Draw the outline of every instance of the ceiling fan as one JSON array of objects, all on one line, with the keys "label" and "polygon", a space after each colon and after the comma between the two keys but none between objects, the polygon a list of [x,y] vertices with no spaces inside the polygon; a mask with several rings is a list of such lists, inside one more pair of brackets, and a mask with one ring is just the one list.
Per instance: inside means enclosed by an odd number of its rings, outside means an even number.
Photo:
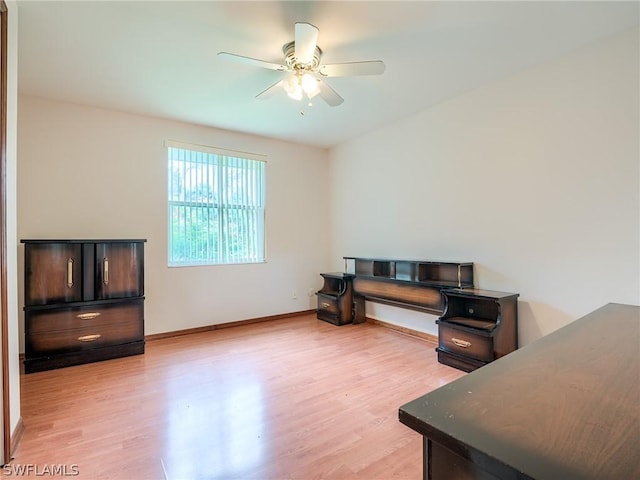
[{"label": "ceiling fan", "polygon": [[378,75],[384,73],[385,65],[381,60],[352,62],[321,65],[322,50],[317,44],[319,29],[310,23],[295,23],[295,40],[283,45],[284,62],[280,64],[225,52],[217,53],[220,57],[260,67],[290,73],[286,77],[272,85],[257,95],[258,99],[268,98],[281,89],[285,91],[288,96],[296,100],[311,99],[318,96],[331,106],[337,106],[343,103],[344,99],[323,80],[324,77],[338,77],[364,75]]}]

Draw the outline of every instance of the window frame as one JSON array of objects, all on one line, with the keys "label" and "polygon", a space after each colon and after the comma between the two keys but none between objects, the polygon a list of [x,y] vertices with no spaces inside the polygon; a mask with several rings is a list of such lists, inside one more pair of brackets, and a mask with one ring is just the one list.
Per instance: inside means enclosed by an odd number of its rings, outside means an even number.
[{"label": "window frame", "polygon": [[[182,267],[260,264],[266,262],[266,155],[201,145],[165,140],[167,167],[167,264],[169,268]],[[176,216],[180,217],[177,221],[184,229],[183,250],[188,252],[180,258],[176,257]],[[182,177],[176,178],[174,166],[178,162],[183,162]],[[174,191],[176,180],[180,185],[177,199]],[[237,255],[238,248],[244,255]]]}]

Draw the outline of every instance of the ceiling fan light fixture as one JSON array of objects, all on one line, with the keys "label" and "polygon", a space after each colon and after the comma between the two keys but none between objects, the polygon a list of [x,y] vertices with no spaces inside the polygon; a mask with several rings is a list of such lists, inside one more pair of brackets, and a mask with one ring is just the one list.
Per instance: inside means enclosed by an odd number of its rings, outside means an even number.
[{"label": "ceiling fan light fixture", "polygon": [[298,75],[293,74],[286,77],[282,82],[282,86],[284,90],[290,98],[298,100],[302,100],[302,89]]},{"label": "ceiling fan light fixture", "polygon": [[288,93],[288,96],[293,99],[299,101],[301,101],[303,97],[303,92],[301,88],[297,88],[296,90],[290,93]]},{"label": "ceiling fan light fixture", "polygon": [[286,77],[282,82],[283,89],[291,99],[301,101],[305,95],[310,100],[320,93],[319,80],[309,73],[303,73],[297,72]]},{"label": "ceiling fan light fixture", "polygon": [[307,95],[309,99],[314,97],[320,92],[319,85],[319,80],[309,73],[304,73],[301,78],[300,81],[302,88]]}]

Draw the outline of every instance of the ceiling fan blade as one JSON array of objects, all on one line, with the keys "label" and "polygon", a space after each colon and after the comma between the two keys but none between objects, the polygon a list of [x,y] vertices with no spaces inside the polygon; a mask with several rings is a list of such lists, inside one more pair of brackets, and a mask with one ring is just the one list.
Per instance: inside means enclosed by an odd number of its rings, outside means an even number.
[{"label": "ceiling fan blade", "polygon": [[255,98],[258,99],[266,99],[270,98],[282,88],[282,80],[280,80],[263,91],[258,94]]},{"label": "ceiling fan blade", "polygon": [[330,106],[337,106],[343,103],[344,99],[327,84],[323,80],[318,79],[318,85],[319,91],[318,95]]},{"label": "ceiling fan blade", "polygon": [[313,61],[318,37],[318,28],[311,24],[307,23],[299,23],[295,23],[295,51],[294,55],[300,63],[309,64]]},{"label": "ceiling fan blade", "polygon": [[248,57],[225,52],[219,52],[218,56],[222,58],[250,65],[273,70],[282,71],[286,71],[287,67],[284,65],[268,62],[261,60]]},{"label": "ceiling fan blade", "polygon": [[368,61],[343,63],[324,65],[320,68],[319,72],[322,76],[329,77],[351,76],[368,75],[381,75],[385,70],[385,62],[379,61]]}]

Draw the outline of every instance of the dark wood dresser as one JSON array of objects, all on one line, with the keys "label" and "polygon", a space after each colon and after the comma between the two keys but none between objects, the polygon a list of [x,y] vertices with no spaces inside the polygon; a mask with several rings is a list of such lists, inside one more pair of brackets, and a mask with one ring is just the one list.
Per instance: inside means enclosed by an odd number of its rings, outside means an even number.
[{"label": "dark wood dresser", "polygon": [[423,435],[424,478],[454,480],[469,479],[604,480],[627,480],[640,478],[640,306],[609,304],[547,336],[399,408],[399,421]]},{"label": "dark wood dresser", "polygon": [[25,313],[25,372],[29,373],[130,355],[144,353],[144,244],[145,240],[21,240],[25,245],[24,309]]}]

